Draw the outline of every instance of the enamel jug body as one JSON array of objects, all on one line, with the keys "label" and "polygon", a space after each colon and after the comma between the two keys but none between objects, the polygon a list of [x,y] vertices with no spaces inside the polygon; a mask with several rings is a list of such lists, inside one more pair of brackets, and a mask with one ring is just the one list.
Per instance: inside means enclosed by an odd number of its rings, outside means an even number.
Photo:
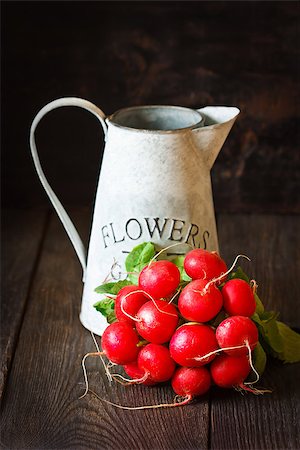
[{"label": "enamel jug body", "polygon": [[[149,106],[125,108],[108,117],[94,105],[82,99],[67,98],[54,101],[44,107],[34,119],[31,129],[31,149],[36,168],[42,183],[72,242],[83,268],[84,287],[80,320],[85,327],[97,334],[102,334],[107,324],[105,320],[92,306],[101,298],[94,292],[95,288],[106,280],[117,280],[126,278],[124,263],[127,255],[135,245],[150,240],[160,248],[171,246],[164,256],[170,259],[177,255],[186,253],[192,247],[219,251],[211,186],[210,170],[239,112],[235,107],[208,107],[197,110],[173,106]],[[68,105],[80,106],[92,112],[99,120],[103,128],[105,136],[105,147],[96,197],[87,261],[83,244],[74,226],[47,181],[40,165],[36,149],[34,134],[37,124],[46,113],[52,109]]]}]

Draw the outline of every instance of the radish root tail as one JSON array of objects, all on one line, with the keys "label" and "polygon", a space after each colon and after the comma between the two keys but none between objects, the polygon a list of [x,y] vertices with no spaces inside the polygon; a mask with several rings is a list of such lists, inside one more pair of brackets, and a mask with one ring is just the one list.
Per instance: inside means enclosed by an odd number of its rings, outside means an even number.
[{"label": "radish root tail", "polygon": [[105,372],[110,383],[111,381],[112,383],[112,378],[110,374],[109,367],[109,365],[116,365],[110,361],[106,364],[103,358],[104,353],[100,351],[100,349],[94,334],[95,333],[91,332],[92,338],[95,346],[105,370]]},{"label": "radish root tail", "polygon": [[154,255],[152,259],[150,261],[148,265],[148,269],[151,265],[156,259],[161,254],[167,250],[171,248],[175,247],[179,245],[186,245],[192,248],[192,249],[194,248],[191,244],[187,243],[183,244],[182,242],[179,242],[168,246],[164,248]]},{"label": "radish root tail", "polygon": [[214,351],[212,351],[204,355],[192,358],[189,358],[197,361],[201,361],[205,360],[211,356],[219,353],[223,351],[230,350],[238,349],[243,348],[246,346],[246,343],[238,346],[220,348]]},{"label": "radish root tail", "polygon": [[121,405],[114,403],[102,398],[92,390],[89,390],[92,394],[102,402],[104,402],[110,405],[120,409],[127,410],[137,410],[156,409],[161,408],[174,407],[183,406],[187,404],[192,400],[192,396],[190,395],[183,397],[176,396],[173,403],[166,403],[155,405],[147,405],[134,407]]},{"label": "radish root tail", "polygon": [[255,282],[257,281],[253,279],[251,280],[250,281],[250,286],[252,290],[253,294],[256,294],[258,286],[257,282]]},{"label": "radish root tail", "polygon": [[244,255],[240,254],[242,255],[237,255],[234,261],[229,269],[224,273],[223,273],[218,277],[214,278],[208,282],[205,286],[203,290],[203,294],[205,295],[206,294],[209,287],[213,284],[219,281],[220,281],[231,272],[234,268],[239,258],[244,258],[248,260],[248,261],[252,261],[251,260],[248,256]]},{"label": "radish root tail", "polygon": [[[154,298],[149,294],[143,290],[136,290],[131,292],[130,292],[124,296],[123,301],[128,297],[131,295],[138,293],[141,293],[147,297],[153,302],[155,306],[158,311],[164,314],[170,315],[176,317],[177,317],[177,315],[166,311],[161,310],[158,306]],[[122,312],[130,318],[137,322],[140,322],[141,320],[126,313],[122,307],[122,301],[121,303],[121,308]]]},{"label": "radish root tail", "polygon": [[92,352],[85,354],[83,358],[82,359],[82,366],[84,377],[85,384],[86,388],[84,393],[83,395],[79,397],[79,399],[84,398],[89,390],[89,386],[87,372],[85,365],[85,362],[88,357],[93,356],[91,357],[101,356],[105,353],[102,352]]},{"label": "radish root tail", "polygon": [[124,308],[123,304],[127,297],[128,297],[133,294],[140,291],[132,291],[125,295],[121,300],[120,305],[122,313],[126,316],[132,320],[136,322],[141,322],[141,319],[139,319],[131,315],[124,310]]},{"label": "radish root tail", "polygon": [[175,293],[168,302],[168,304],[171,304],[179,293],[180,291],[180,289],[177,289],[177,291]]},{"label": "radish root tail", "polygon": [[245,345],[247,346],[248,351],[249,363],[252,370],[255,374],[256,375],[256,379],[254,381],[250,382],[245,382],[244,385],[248,385],[251,386],[259,381],[260,377],[259,373],[258,373],[253,364],[252,358],[252,354],[250,345],[248,341],[249,340],[245,341]]},{"label": "radish root tail", "polygon": [[142,377],[133,379],[129,379],[125,377],[124,378],[121,374],[115,373],[111,374],[112,378],[116,379],[115,380],[115,381],[119,381],[115,378],[118,378],[127,383],[123,383],[126,384],[140,384],[146,381],[149,377],[149,373],[147,372],[145,372],[145,373]]},{"label": "radish root tail", "polygon": [[242,389],[242,391],[250,392],[251,393],[257,395],[263,395],[265,393],[272,393],[272,391],[267,389],[258,389],[254,387],[248,386],[245,385],[245,383],[241,383],[238,387]]}]

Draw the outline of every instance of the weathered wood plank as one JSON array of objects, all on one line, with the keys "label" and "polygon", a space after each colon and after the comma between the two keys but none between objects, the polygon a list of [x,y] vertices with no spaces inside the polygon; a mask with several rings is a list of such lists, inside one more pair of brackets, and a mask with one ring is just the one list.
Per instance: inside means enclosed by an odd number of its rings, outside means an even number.
[{"label": "weathered wood plank", "polygon": [[296,300],[300,298],[300,286],[298,280],[300,269],[300,238],[299,234],[300,224],[300,216],[294,215],[261,215],[257,214],[241,215],[221,214],[218,221],[218,230],[221,252],[228,263],[232,262],[237,254],[245,254],[250,258],[251,262],[241,259],[239,263],[251,277],[256,279],[258,286],[258,293],[267,309],[280,311],[280,318],[291,326],[300,327],[300,304]]},{"label": "weathered wood plank", "polygon": [[[211,433],[210,440],[212,449],[295,449],[300,447],[299,420],[299,393],[300,365],[284,365],[274,360],[269,363],[268,369],[259,385],[272,389],[273,393],[258,397],[250,394],[244,395],[228,390],[214,389],[212,393],[211,414]],[[300,248],[299,239],[300,218],[295,216],[238,216],[222,215],[219,221],[218,227],[223,256],[230,262],[238,252],[246,254],[252,258],[252,263],[241,263],[257,280],[259,285],[259,293],[267,308],[281,311],[281,319],[293,326],[299,326],[300,308],[298,300],[300,296],[298,279],[300,258],[299,252]]]},{"label": "weathered wood plank", "polygon": [[[78,318],[82,288],[80,266],[58,220],[53,217],[44,244],[39,265],[30,295],[29,302],[4,399],[2,411],[2,441],[5,448],[12,449],[16,448],[53,449],[59,448],[86,449],[186,449],[207,449],[209,418],[207,397],[185,409],[181,408],[139,411],[128,411],[120,410],[101,402],[90,394],[82,400],[78,398],[83,392],[83,377],[81,367],[81,359],[86,352],[95,350],[90,334],[80,324]],[[131,405],[156,404],[172,401],[174,396],[169,386],[147,388],[140,386],[124,387],[118,384],[109,385],[99,360],[94,359],[87,362],[90,383],[90,387],[102,397],[120,404]],[[80,230],[87,230],[88,213],[79,213],[76,218]]]},{"label": "weathered wood plank", "polygon": [[[5,448],[33,448],[37,449],[72,448],[150,448],[207,448],[208,410],[207,398],[184,409],[144,411],[120,411],[100,402],[91,395],[82,400],[77,400],[83,390],[80,363],[82,355],[93,348],[89,333],[82,328],[78,320],[81,289],[81,277],[79,264],[60,224],[53,218],[43,250],[40,264],[33,284],[7,389],[4,398],[2,416],[2,441]],[[263,381],[264,385],[274,389],[274,394],[265,397],[243,396],[229,390],[212,390],[210,448],[299,448],[299,438],[296,427],[299,412],[297,408],[299,366],[284,366],[274,362]],[[223,255],[229,262],[238,252],[246,253],[253,258],[252,271],[261,286],[261,295],[268,308],[281,309],[283,321],[297,326],[299,306],[295,304],[292,310],[288,306],[294,297],[299,297],[298,287],[294,281],[299,265],[297,226],[300,220],[296,217],[244,216],[221,216],[219,222],[220,241]],[[148,389],[138,386],[125,389],[121,386],[110,386],[106,380],[99,361],[91,359],[88,363],[91,387],[103,397],[124,404],[161,403],[173,398],[169,387]],[[76,222],[80,221],[80,229],[87,230],[88,214],[78,214]],[[272,280],[279,280],[275,287]],[[284,301],[280,294],[285,291]]]},{"label": "weathered wood plank", "polygon": [[2,282],[1,315],[0,320],[1,334],[1,338],[0,397],[2,395],[14,350],[16,345],[26,303],[28,291],[38,256],[39,248],[41,244],[46,217],[47,213],[22,210],[2,210],[2,264],[1,268]]}]

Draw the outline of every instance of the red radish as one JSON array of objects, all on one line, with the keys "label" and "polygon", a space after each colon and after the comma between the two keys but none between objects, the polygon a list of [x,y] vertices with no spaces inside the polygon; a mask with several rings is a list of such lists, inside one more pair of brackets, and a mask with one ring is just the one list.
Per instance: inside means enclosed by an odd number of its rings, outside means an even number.
[{"label": "red radish", "polygon": [[193,368],[183,367],[179,367],[175,372],[173,376],[171,381],[172,387],[176,394],[183,397],[187,395],[193,397],[202,395],[206,393],[209,389],[211,384],[211,380],[210,373],[208,369],[204,367]]},{"label": "red radish", "polygon": [[169,261],[165,260],[160,261],[152,262],[142,270],[139,276],[139,287],[149,294],[155,299],[167,297],[174,293],[179,284],[180,280],[180,274],[179,270],[175,264]]},{"label": "red radish", "polygon": [[[228,355],[232,355],[237,356],[248,354],[248,349],[246,344],[248,344],[251,350],[253,350],[257,344],[258,340],[258,331],[254,323],[250,318],[242,316],[231,316],[221,322],[217,328],[216,333],[217,341],[219,345]],[[242,347],[240,348],[230,349],[232,347]]]},{"label": "red radish", "polygon": [[254,295],[250,286],[247,282],[241,279],[233,279],[226,282],[222,289],[223,301],[223,306],[225,310],[228,314],[232,316],[237,315],[251,317],[254,313],[256,308],[256,304],[255,300]]},{"label": "red radish", "polygon": [[143,372],[149,374],[149,380],[156,382],[163,382],[169,380],[172,376],[174,372],[175,368],[175,364],[170,355],[170,353],[167,347],[161,345],[150,343],[141,349],[138,356],[138,366]]},{"label": "red radish", "polygon": [[210,367],[212,378],[215,384],[223,388],[229,388],[237,386],[243,387],[242,384],[249,374],[251,369],[248,357],[247,355],[237,356],[232,356],[225,354],[223,354],[216,357],[212,363]]},{"label": "red radish", "polygon": [[200,358],[205,355],[218,349],[218,345],[216,339],[213,329],[209,326],[201,324],[190,324],[185,324],[178,328],[171,339],[169,348],[171,356],[179,365],[190,367],[199,367],[208,363],[214,359],[216,355],[214,354],[208,356],[204,359],[200,360],[194,358]]},{"label": "red radish", "polygon": [[182,291],[179,297],[178,304],[179,311],[184,318],[191,321],[202,322],[206,322],[214,318],[218,314],[222,307],[223,300],[222,295],[218,288],[212,283],[206,290],[205,288],[208,281],[202,280],[194,280],[187,285]]},{"label": "red radish", "polygon": [[137,346],[139,339],[138,335],[131,325],[125,322],[114,322],[107,327],[104,332],[102,338],[102,347],[104,352],[108,359],[114,363],[123,365],[136,360],[140,349]]},{"label": "red radish", "polygon": [[134,320],[127,316],[125,313],[129,315],[134,317],[142,305],[148,301],[149,299],[139,290],[138,286],[124,286],[119,292],[115,300],[115,313],[118,320],[127,322],[133,326],[135,324]]},{"label": "red radish", "polygon": [[162,300],[156,300],[154,301],[149,301],[140,308],[136,316],[137,317],[136,328],[138,332],[143,338],[152,343],[161,344],[169,341],[171,338],[178,324],[178,315],[175,306]]},{"label": "red radish", "polygon": [[[126,373],[133,379],[141,379],[145,373],[144,370],[140,369],[136,360],[134,362],[124,365],[123,367]],[[155,382],[148,379],[147,379],[141,383],[148,386],[156,384]]]},{"label": "red radish", "polygon": [[227,267],[225,263],[221,257],[215,252],[210,252],[206,250],[202,249],[195,249],[188,252],[184,260],[184,268],[186,272],[193,280],[198,279],[203,279],[207,281],[211,280],[218,277],[223,273],[227,272]]}]

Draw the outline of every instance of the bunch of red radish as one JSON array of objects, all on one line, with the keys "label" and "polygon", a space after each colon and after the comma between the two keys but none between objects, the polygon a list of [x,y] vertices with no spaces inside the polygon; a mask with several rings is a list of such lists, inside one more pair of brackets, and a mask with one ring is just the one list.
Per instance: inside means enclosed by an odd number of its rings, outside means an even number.
[{"label": "bunch of red radish", "polygon": [[[151,261],[139,274],[138,286],[133,285],[122,287],[115,300],[115,312],[117,321],[107,327],[102,337],[102,346],[104,354],[113,364],[122,365],[129,377],[128,382],[150,385],[171,380],[172,387],[176,394],[182,398],[181,405],[189,402],[193,397],[201,395],[208,391],[212,383],[224,388],[233,387],[252,391],[245,381],[253,368],[251,353],[258,342],[258,332],[254,322],[249,318],[255,313],[256,303],[252,287],[242,279],[231,279],[227,281],[227,266],[217,253],[199,249],[188,252],[184,260],[184,268],[187,274],[192,280],[181,289],[179,268],[168,260]],[[212,326],[214,319],[224,313],[222,321],[216,326]]]}]

